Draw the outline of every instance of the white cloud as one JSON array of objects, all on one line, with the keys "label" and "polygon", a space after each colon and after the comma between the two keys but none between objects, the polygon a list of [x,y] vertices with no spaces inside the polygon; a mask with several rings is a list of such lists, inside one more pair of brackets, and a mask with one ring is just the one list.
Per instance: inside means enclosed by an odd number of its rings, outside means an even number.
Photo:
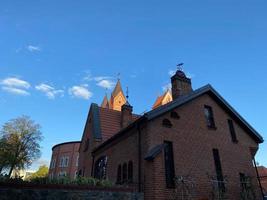
[{"label": "white cloud", "polygon": [[109,80],[113,78],[109,76],[96,76],[98,77],[94,77],[93,79],[98,82],[102,80]]},{"label": "white cloud", "polygon": [[56,96],[62,96],[64,95],[64,91],[62,90],[58,90],[51,86],[47,84],[43,83],[41,84],[40,84],[36,86],[35,85],[35,89],[42,92],[50,99],[55,99]]},{"label": "white cloud", "polygon": [[109,89],[113,88],[115,86],[115,82],[111,81],[113,80],[103,79],[105,80],[101,80],[98,82],[97,83],[98,86]]},{"label": "white cloud", "polygon": [[28,82],[18,78],[12,77],[4,79],[0,82],[2,86],[3,85],[9,87],[15,87],[28,89],[30,86],[30,84]]},{"label": "white cloud", "polygon": [[37,52],[41,51],[41,48],[37,46],[29,45],[26,47],[28,51],[33,52]]},{"label": "white cloud", "polygon": [[111,89],[115,86],[115,82],[114,82],[112,77],[106,76],[97,76],[99,77],[94,77],[94,79],[97,83],[95,84],[97,85],[104,88]]},{"label": "white cloud", "polygon": [[4,79],[0,81],[1,89],[7,92],[12,94],[26,96],[31,94],[27,91],[29,89],[31,85],[27,81],[14,77],[11,77]]},{"label": "white cloud", "polygon": [[90,72],[86,72],[87,74],[83,79],[83,81],[95,81],[97,86],[102,87],[108,89],[112,89],[115,85],[115,81],[114,83],[113,77],[107,76],[97,76],[93,77]]},{"label": "white cloud", "polygon": [[171,90],[171,83],[169,83],[167,84],[163,86],[162,87],[163,92],[164,91]]},{"label": "white cloud", "polygon": [[91,94],[93,93],[89,91],[87,87],[89,86],[87,85],[81,85],[79,86],[73,86],[70,88],[69,89],[69,94],[74,97],[85,99],[87,99],[87,100],[91,98],[93,94]]},{"label": "white cloud", "polygon": [[10,87],[3,86],[2,89],[3,90],[5,91],[16,95],[20,95],[25,96],[30,95],[30,93],[23,89],[18,88]]}]

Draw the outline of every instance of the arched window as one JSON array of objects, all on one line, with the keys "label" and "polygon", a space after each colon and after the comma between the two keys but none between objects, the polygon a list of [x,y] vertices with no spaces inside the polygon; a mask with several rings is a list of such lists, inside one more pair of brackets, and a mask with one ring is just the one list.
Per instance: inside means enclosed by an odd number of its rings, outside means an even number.
[{"label": "arched window", "polygon": [[106,179],[107,165],[107,156],[103,156],[101,157],[96,161],[94,171],[94,178],[101,179]]},{"label": "arched window", "polygon": [[164,120],[163,118],[162,124],[164,127],[171,128],[172,126],[172,124],[170,120],[165,118]]},{"label": "arched window", "polygon": [[122,169],[122,182],[125,183],[127,182],[127,165],[128,164],[124,163]]},{"label": "arched window", "polygon": [[172,117],[170,118],[179,119],[180,117],[177,112],[173,111],[172,111],[170,115]]},{"label": "arched window", "polygon": [[121,164],[119,164],[117,171],[117,184],[121,184],[122,179],[121,175],[122,176],[121,174],[122,172],[121,168]]},{"label": "arched window", "polygon": [[134,162],[130,161],[128,163],[128,182],[131,183],[133,182],[133,163]]}]

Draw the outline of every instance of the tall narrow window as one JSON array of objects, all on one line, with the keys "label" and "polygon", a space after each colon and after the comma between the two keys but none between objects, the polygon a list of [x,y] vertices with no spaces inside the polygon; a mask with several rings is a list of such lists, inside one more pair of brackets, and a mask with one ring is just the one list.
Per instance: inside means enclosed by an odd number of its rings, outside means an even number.
[{"label": "tall narrow window", "polygon": [[118,167],[117,172],[117,184],[121,184],[122,178],[121,174],[122,172],[121,167],[121,163]]},{"label": "tall narrow window", "polygon": [[69,161],[69,157],[67,156],[65,156],[64,163],[64,167],[68,167]]},{"label": "tall narrow window", "polygon": [[215,123],[213,113],[212,107],[207,105],[205,105],[204,108],[204,112],[207,123],[207,126],[211,128],[215,128]]},{"label": "tall narrow window", "polygon": [[236,135],[235,129],[234,128],[233,121],[230,119],[228,119],[228,123],[229,129],[231,136],[232,142],[237,143],[238,141]]},{"label": "tall narrow window", "polygon": [[221,191],[224,191],[225,190],[225,186],[224,183],[222,170],[220,158],[218,149],[213,149],[213,154],[215,166],[217,179],[218,183],[218,186]]},{"label": "tall narrow window", "polygon": [[101,157],[96,161],[95,166],[94,173],[94,177],[98,179],[106,179],[107,167],[107,156],[103,156]]},{"label": "tall narrow window", "polygon": [[173,149],[172,142],[168,141],[165,141],[164,144],[164,150],[165,166],[165,170],[166,184],[167,188],[174,188],[175,186],[174,178],[175,178],[174,162],[173,153]]},{"label": "tall narrow window", "polygon": [[128,163],[128,182],[131,183],[133,182],[133,163],[134,162],[130,161]]},{"label": "tall narrow window", "polygon": [[128,164],[124,163],[122,169],[122,182],[125,183],[127,182],[127,165]]}]

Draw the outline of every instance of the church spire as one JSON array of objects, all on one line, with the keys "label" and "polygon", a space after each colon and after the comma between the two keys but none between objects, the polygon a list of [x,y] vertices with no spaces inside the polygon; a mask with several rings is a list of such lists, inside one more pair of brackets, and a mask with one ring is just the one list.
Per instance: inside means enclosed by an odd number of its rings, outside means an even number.
[{"label": "church spire", "polygon": [[105,108],[109,108],[109,103],[108,98],[106,93],[102,102],[101,107]]},{"label": "church spire", "polygon": [[121,106],[125,104],[126,102],[126,98],[124,94],[121,86],[120,80],[118,77],[118,80],[114,89],[111,95],[110,102],[110,108],[116,110],[121,111]]}]

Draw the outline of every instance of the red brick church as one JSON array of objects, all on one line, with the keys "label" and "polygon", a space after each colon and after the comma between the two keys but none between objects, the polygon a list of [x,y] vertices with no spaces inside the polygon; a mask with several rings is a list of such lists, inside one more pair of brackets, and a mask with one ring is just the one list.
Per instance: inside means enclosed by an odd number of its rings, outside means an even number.
[{"label": "red brick church", "polygon": [[134,188],[138,191],[144,192],[145,199],[219,199],[240,200],[242,195],[254,199],[261,199],[261,191],[253,163],[259,144],[263,142],[263,138],[223,98],[210,84],[193,91],[191,84],[191,79],[187,77],[183,71],[178,70],[171,78],[172,89],[157,98],[152,110],[142,115],[133,114],[133,108],[124,96],[119,79],[109,99],[106,95],[100,107],[93,102],[90,107],[80,145],[78,171],[81,176],[107,179],[116,184]]}]

